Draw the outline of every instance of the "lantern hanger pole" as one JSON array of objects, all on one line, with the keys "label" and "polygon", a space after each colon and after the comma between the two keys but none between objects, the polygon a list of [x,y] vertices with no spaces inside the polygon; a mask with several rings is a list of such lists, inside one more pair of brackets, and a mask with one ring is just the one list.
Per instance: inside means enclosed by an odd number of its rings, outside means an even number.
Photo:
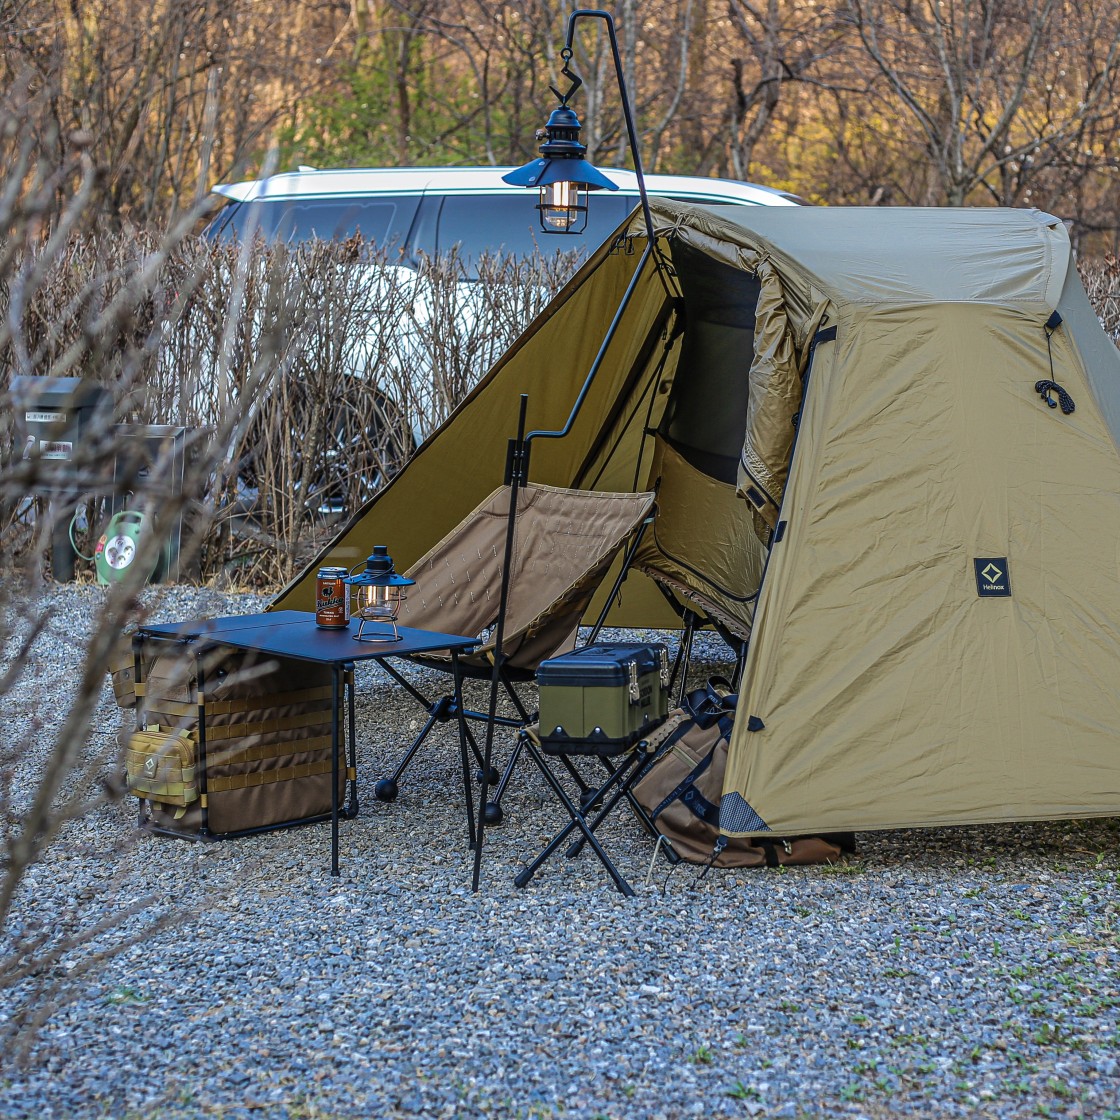
[{"label": "lantern hanger pole", "polygon": [[570,60],[573,50],[574,35],[576,23],[582,18],[601,18],[607,25],[629,144],[631,150],[648,240],[651,246],[655,244],[654,227],[646,188],[637,135],[621,59],[613,16],[605,10],[593,9],[577,9],[569,16],[564,50],[565,64],[563,73],[575,83],[566,96],[557,94],[565,105],[569,96],[582,84],[582,80],[570,68]]},{"label": "lantern hanger pole", "polygon": [[474,892],[479,888],[488,786],[489,786],[496,710],[502,667],[505,660],[503,648],[509,596],[510,570],[513,553],[519,493],[527,478],[527,446],[525,434],[528,394],[520,394],[517,438],[511,441],[506,482],[510,489],[506,535],[500,584],[499,605],[495,629],[490,692],[482,768],[478,818],[475,840],[472,885]]}]

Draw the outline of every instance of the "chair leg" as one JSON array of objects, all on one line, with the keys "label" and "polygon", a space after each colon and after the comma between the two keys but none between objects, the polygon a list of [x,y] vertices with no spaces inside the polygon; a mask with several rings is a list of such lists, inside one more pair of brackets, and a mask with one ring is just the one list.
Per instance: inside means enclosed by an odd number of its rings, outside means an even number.
[{"label": "chair leg", "polygon": [[740,690],[742,679],[744,673],[748,648],[748,642],[744,640],[740,642],[736,663],[731,682],[732,688],[736,693]]},{"label": "chair leg", "polygon": [[520,757],[524,744],[524,736],[518,735],[513,749],[508,759],[491,800],[487,803],[485,811],[485,824],[490,825],[497,825],[501,823],[504,817],[501,801],[512,778],[514,769]]},{"label": "chair leg", "polygon": [[441,720],[441,716],[437,711],[433,710],[424,726],[412,743],[398,765],[391,777],[382,779],[376,782],[374,788],[375,797],[382,801],[394,801],[399,794],[399,781],[405,770],[431,731],[435,724]]},{"label": "chair leg", "polygon": [[[638,764],[636,773],[632,774],[622,785],[622,792],[642,827],[655,839],[661,838],[661,834],[647,811],[636,798],[633,792],[633,787],[644,775],[656,759],[656,755],[652,755]],[[565,854],[569,858],[574,858],[583,849],[584,837],[576,837]],[[681,857],[667,841],[664,850],[669,863],[674,866],[681,861]],[[614,770],[606,758],[602,758],[603,765],[613,774]],[[598,819],[591,824],[592,832],[597,827]]]},{"label": "chair leg", "polygon": [[685,611],[685,628],[674,664],[673,672],[670,683],[670,691],[677,682],[677,674],[680,673],[679,686],[676,702],[677,707],[683,705],[687,690],[687,682],[688,666],[690,662],[694,635],[699,616],[690,611]]},{"label": "chair leg", "polygon": [[[500,824],[505,817],[501,804],[524,746],[523,737],[519,735],[501,776],[497,783],[493,796],[486,806],[486,824],[491,825]],[[506,690],[523,721],[523,725],[531,723],[532,719],[511,682],[505,679]],[[581,795],[585,795],[591,790],[576,767],[564,756],[562,761],[580,790]]]},{"label": "chair leg", "polygon": [[[428,711],[429,717],[423,728],[414,740],[390,777],[379,780],[374,787],[375,796],[381,801],[392,801],[398,796],[400,780],[404,772],[436,723],[446,723],[457,719],[458,713],[453,695],[446,695],[431,703],[397,673],[386,667]],[[494,720],[498,726],[518,728],[529,722],[519,698],[515,702],[519,714],[518,718],[501,716]],[[470,749],[479,768],[483,767],[483,753],[468,728],[467,739]],[[463,708],[463,716],[467,721],[484,722],[489,718],[486,713]],[[488,776],[490,783],[497,781],[499,775],[492,769],[492,773]],[[512,693],[512,687],[507,685]]]}]

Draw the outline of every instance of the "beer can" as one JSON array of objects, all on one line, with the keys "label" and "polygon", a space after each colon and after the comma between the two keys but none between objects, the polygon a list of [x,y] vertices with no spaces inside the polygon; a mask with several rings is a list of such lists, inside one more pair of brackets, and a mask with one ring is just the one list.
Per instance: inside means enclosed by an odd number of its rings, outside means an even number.
[{"label": "beer can", "polygon": [[317,627],[331,629],[343,629],[348,627],[350,619],[350,607],[349,586],[343,582],[348,574],[348,569],[341,567],[321,567],[317,576],[315,620]]}]

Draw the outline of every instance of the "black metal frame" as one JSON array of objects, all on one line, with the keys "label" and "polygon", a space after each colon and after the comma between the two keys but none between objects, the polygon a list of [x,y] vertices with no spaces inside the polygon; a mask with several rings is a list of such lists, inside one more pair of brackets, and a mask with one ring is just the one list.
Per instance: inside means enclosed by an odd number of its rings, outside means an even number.
[{"label": "black metal frame", "polygon": [[[444,695],[432,700],[395,668],[386,663],[382,667],[399,684],[428,712],[428,718],[409,746],[392,774],[377,781],[374,788],[375,796],[380,800],[389,802],[397,798],[401,777],[435,726],[458,717],[460,706],[453,695]],[[518,728],[531,721],[532,717],[515,688],[510,674],[503,674],[502,683],[518,714],[518,718],[494,715],[463,707],[462,716],[466,721],[485,722],[492,720],[499,726]],[[476,762],[480,769],[484,764],[483,754],[467,724],[467,741]],[[468,668],[461,671],[466,679],[489,679],[490,671],[473,672]],[[447,666],[417,657],[414,663],[446,672]],[[492,771],[489,776],[491,785],[496,779]],[[495,800],[500,801],[500,791]]]},{"label": "black metal frame", "polygon": [[534,430],[526,434],[527,395],[521,394],[517,435],[510,443],[506,469],[506,482],[511,488],[495,645],[485,744],[482,765],[482,785],[478,823],[479,843],[475,852],[473,888],[478,888],[489,776],[491,771],[493,738],[498,693],[504,660],[502,653],[509,592],[509,571],[515,531],[518,490],[528,481],[529,456],[532,440],[540,438],[561,439],[570,432],[650,258],[654,258],[660,280],[665,284],[664,267],[656,253],[656,235],[651,214],[635,126],[623,70],[614,21],[609,12],[597,9],[577,9],[569,16],[563,57],[568,76],[580,81],[568,65],[572,56],[575,27],[581,18],[602,19],[607,25],[629,142],[635,165],[635,171],[647,236],[646,246],[563,428],[556,430]]},{"label": "black metal frame", "polygon": [[[555,854],[573,832],[578,830],[580,834],[565,852],[566,858],[575,858],[588,843],[621,893],[629,898],[635,893],[604,849],[595,834],[600,825],[625,797],[645,829],[654,837],[660,836],[654,823],[633,794],[633,787],[659,756],[659,749],[651,747],[646,739],[640,740],[627,750],[618,764],[614,765],[606,755],[599,756],[608,774],[597,788],[582,788],[577,802],[571,797],[549,765],[546,754],[556,757],[568,767],[572,762],[563,751],[555,748],[547,750],[533,740],[526,729],[519,735],[519,745],[525,748],[571,819],[549,842],[536,858],[514,878],[515,887],[524,887],[547,860]],[[665,851],[672,864],[678,863],[680,858],[669,846]]]},{"label": "black metal frame", "polygon": [[654,577],[650,576],[668,603],[684,624],[682,637],[675,656],[670,678],[669,692],[677,687],[676,704],[681,707],[687,694],[687,666],[690,660],[696,630],[710,625],[723,641],[735,655],[736,663],[731,682],[734,689],[738,689],[744,670],[750,639],[737,637],[710,617],[681,604],[673,594]]},{"label": "black metal frame", "polygon": [[577,9],[569,16],[564,47],[561,53],[565,63],[565,71],[569,77],[582,81],[570,68],[570,60],[574,52],[573,44],[576,23],[583,18],[603,19],[607,27],[623,111],[628,140],[634,162],[635,173],[649,244],[652,248],[656,240],[646,187],[644,173],[633,115],[625,79],[613,16],[608,11],[597,9]]}]

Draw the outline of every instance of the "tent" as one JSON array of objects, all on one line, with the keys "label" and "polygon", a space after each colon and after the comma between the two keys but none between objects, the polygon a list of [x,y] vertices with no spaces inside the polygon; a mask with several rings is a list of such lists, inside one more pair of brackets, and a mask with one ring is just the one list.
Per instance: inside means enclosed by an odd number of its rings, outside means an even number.
[{"label": "tent", "polygon": [[637,218],[599,249],[398,477],[353,518],[324,554],[283,592],[273,606],[310,608],[318,563],[354,563],[376,543],[389,543],[402,567],[421,555],[501,482],[521,393],[527,393],[530,429],[562,426],[613,320],[618,324],[566,438],[534,443],[529,474],[535,483],[611,491],[656,489],[658,510],[612,623],[655,627],[673,623],[662,588],[750,642],[721,807],[722,828],[731,835],[874,829],[1120,814],[1120,353],[1104,333],[1080,285],[1063,223],[1035,210],[978,209],[700,207],[655,200],[656,245],[650,254]]}]

